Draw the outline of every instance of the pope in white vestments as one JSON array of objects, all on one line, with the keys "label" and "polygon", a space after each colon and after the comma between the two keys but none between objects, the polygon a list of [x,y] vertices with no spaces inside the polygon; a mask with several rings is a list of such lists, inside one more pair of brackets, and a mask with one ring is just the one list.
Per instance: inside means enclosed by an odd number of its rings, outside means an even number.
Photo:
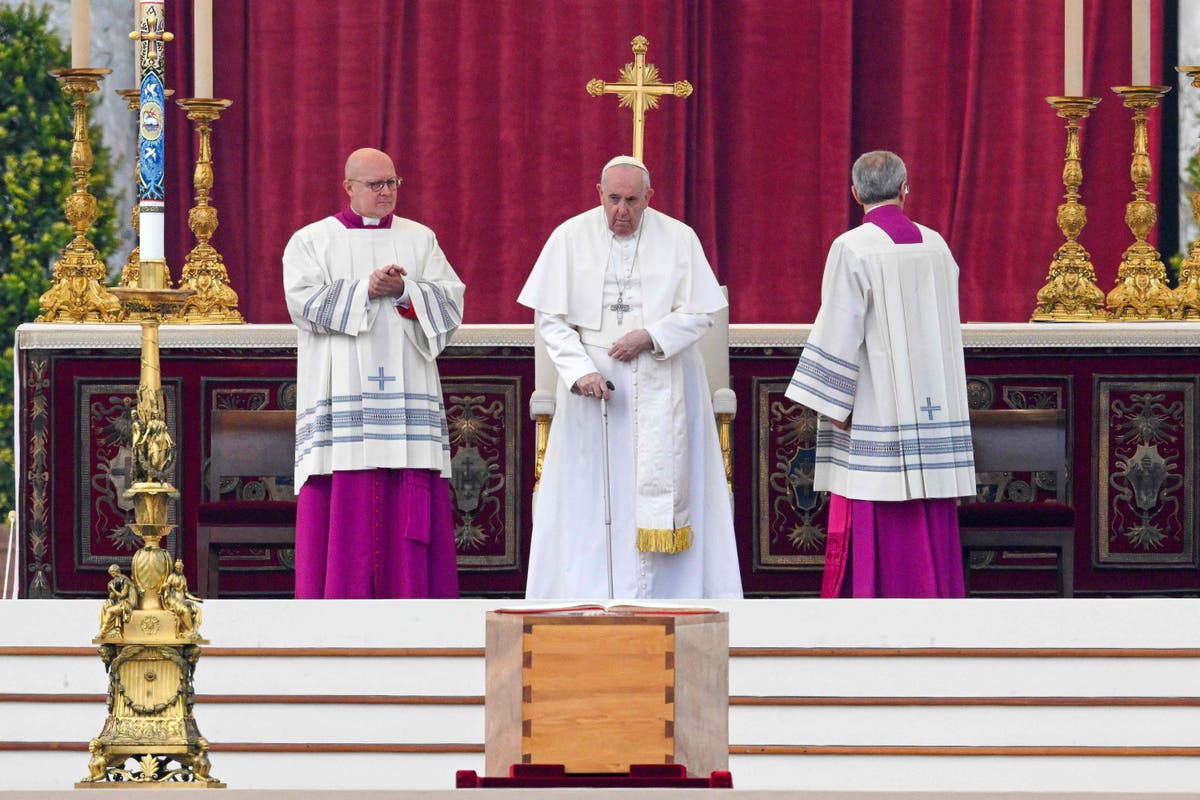
[{"label": "pope in white vestments", "polygon": [[[696,344],[712,325],[712,314],[727,304],[692,228],[646,207],[653,193],[648,172],[641,162],[623,155],[607,164],[597,187],[602,205],[564,222],[551,234],[517,301],[535,310],[535,323],[559,375],[555,411],[533,513],[533,529],[526,594],[527,598],[592,599],[608,598],[609,537],[605,520],[605,486],[611,505],[611,553],[613,598],[740,598],[742,593],[730,500],[707,379]],[[609,475],[605,478],[601,400],[607,405]]]},{"label": "pope in white vestments", "polygon": [[282,260],[288,310],[298,330],[295,487],[298,493],[296,561],[296,598],[457,597],[456,547],[449,484],[451,452],[436,360],[461,322],[465,289],[428,227],[393,215],[399,183],[391,159],[379,150],[356,150],[347,161],[344,185],[351,207],[298,230],[288,243]]},{"label": "pope in white vestments", "polygon": [[975,478],[958,301],[958,267],[942,236],[903,215],[908,176],[902,160],[892,152],[876,151],[860,156],[852,171],[854,196],[865,208],[864,224],[838,237],[829,250],[822,285],[821,307],[786,394],[791,399],[819,412],[814,489],[831,492],[823,596],[888,597],[962,597],[964,588],[956,498],[975,494]]}]

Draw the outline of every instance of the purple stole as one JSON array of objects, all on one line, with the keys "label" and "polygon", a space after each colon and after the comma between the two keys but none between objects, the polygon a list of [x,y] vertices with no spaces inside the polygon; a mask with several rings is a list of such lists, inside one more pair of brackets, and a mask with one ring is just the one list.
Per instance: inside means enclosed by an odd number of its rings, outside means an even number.
[{"label": "purple stole", "polygon": [[864,223],[871,223],[883,230],[895,244],[910,244],[923,242],[923,238],[917,225],[904,215],[903,211],[898,205],[881,205],[873,208],[864,215]]}]

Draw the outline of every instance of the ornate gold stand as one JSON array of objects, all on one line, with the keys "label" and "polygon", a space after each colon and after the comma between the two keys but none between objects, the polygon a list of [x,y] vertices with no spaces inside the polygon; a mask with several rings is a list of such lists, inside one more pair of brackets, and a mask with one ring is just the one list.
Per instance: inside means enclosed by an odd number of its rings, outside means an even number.
[{"label": "ornate gold stand", "polygon": [[[140,281],[139,247],[136,243],[127,257],[122,272],[119,285],[125,287],[137,287]],[[125,89],[116,91],[126,101],[128,109],[138,116],[140,111],[140,91],[136,89]],[[132,207],[130,221],[136,237],[139,232],[140,208],[139,204],[135,202]],[[136,188],[137,183],[139,166],[135,161],[134,176],[134,184]]]},{"label": "ornate gold stand", "polygon": [[724,469],[728,489],[732,495],[733,490],[732,477],[732,450],[733,436],[732,431],[733,415],[728,413],[715,413]]},{"label": "ornate gold stand", "polygon": [[108,716],[100,734],[89,742],[88,776],[76,784],[77,788],[117,788],[123,786],[221,788],[225,785],[211,776],[207,741],[200,733],[193,715],[194,694],[193,675],[204,641],[200,634],[201,616],[200,599],[189,593],[181,560],[175,560],[159,545],[175,526],[169,523],[170,503],[180,495],[171,482],[177,451],[167,429],[161,387],[158,338],[159,318],[176,312],[191,292],[120,287],[114,291],[130,308],[143,314],[141,364],[137,406],[133,412],[131,486],[125,495],[134,505],[134,531],[145,543],[133,557],[129,578],[114,563],[109,569],[108,598],[100,610],[99,631],[94,639],[109,675]]},{"label": "ornate gold stand", "polygon": [[548,444],[548,439],[552,416],[547,414],[539,414],[534,417],[535,427],[535,446],[534,485],[533,489],[535,493],[539,490],[545,454]]},{"label": "ornate gold stand", "polygon": [[1158,252],[1146,240],[1157,219],[1157,209],[1147,198],[1147,186],[1153,174],[1147,146],[1147,110],[1158,106],[1159,98],[1171,88],[1163,86],[1120,86],[1112,89],[1124,98],[1124,105],[1134,110],[1134,151],[1130,174],[1134,184],[1134,199],[1126,207],[1126,222],[1136,240],[1125,252],[1118,272],[1117,285],[1106,298],[1110,318],[1116,320],[1165,320],[1172,316],[1176,304],[1175,293],[1166,285],[1166,271]]},{"label": "ornate gold stand", "polygon": [[1086,118],[1101,99],[1092,97],[1047,97],[1047,101],[1057,109],[1057,115],[1067,120],[1067,140],[1063,178],[1066,189],[1063,203],[1057,207],[1057,224],[1067,240],[1056,252],[1049,269],[1048,282],[1037,292],[1037,304],[1031,321],[1102,321],[1107,318],[1104,309],[1104,293],[1096,284],[1096,275],[1088,253],[1076,240],[1087,221],[1086,207],[1079,203],[1079,188],[1083,180],[1079,142],[1079,121]]},{"label": "ornate gold stand", "polygon": [[214,183],[210,141],[211,125],[232,102],[224,99],[184,98],[176,102],[187,111],[188,119],[194,121],[199,135],[199,152],[194,172],[195,204],[189,211],[189,226],[198,242],[188,255],[181,273],[180,288],[193,290],[195,294],[183,305],[180,321],[191,323],[243,323],[243,318],[237,309],[238,296],[230,286],[226,269],[220,254],[209,242],[218,225],[217,208],[209,203],[209,195]]},{"label": "ornate gold stand", "polygon": [[[1175,317],[1179,319],[1191,320],[1200,319],[1200,239],[1191,244],[1188,255],[1180,266],[1179,283],[1175,293],[1177,303]],[[1191,78],[1193,87],[1200,88],[1200,66],[1181,66],[1176,69]],[[1191,205],[1194,218],[1200,223],[1200,190],[1191,194]]]},{"label": "ornate gold stand", "polygon": [[104,68],[76,68],[50,71],[61,82],[65,93],[72,97],[74,112],[73,141],[70,157],[75,189],[66,199],[64,205],[65,214],[75,232],[74,238],[63,251],[63,257],[54,265],[52,286],[39,299],[40,313],[37,322],[112,322],[118,319],[121,310],[120,301],[105,288],[106,268],[86,233],[97,217],[97,201],[88,190],[93,159],[88,130],[87,96],[98,90],[100,80],[112,71]]}]

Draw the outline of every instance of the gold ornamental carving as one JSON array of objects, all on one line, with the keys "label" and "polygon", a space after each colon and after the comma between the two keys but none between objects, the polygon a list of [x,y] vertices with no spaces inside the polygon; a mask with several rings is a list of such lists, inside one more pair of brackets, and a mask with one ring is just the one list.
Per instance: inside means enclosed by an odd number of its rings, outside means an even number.
[{"label": "gold ornamental carving", "polygon": [[640,35],[633,39],[631,45],[635,60],[625,65],[620,71],[619,81],[608,83],[599,79],[592,79],[586,86],[588,93],[597,97],[607,94],[618,94],[620,107],[629,108],[633,111],[633,133],[632,156],[643,161],[645,110],[657,108],[660,97],[671,96],[686,98],[692,94],[693,88],[687,80],[664,84],[655,65],[646,63],[646,54],[648,50],[648,40]]},{"label": "gold ornamental carving", "polygon": [[1125,221],[1136,241],[1125,250],[1118,272],[1117,285],[1107,294],[1106,303],[1111,319],[1125,321],[1170,319],[1174,314],[1177,303],[1175,292],[1167,285],[1165,267],[1156,249],[1146,240],[1157,219],[1157,208],[1148,199],[1147,187],[1152,177],[1152,168],[1148,150],[1147,111],[1158,106],[1159,98],[1170,89],[1164,86],[1121,86],[1112,89],[1124,98],[1124,105],[1134,111],[1134,148],[1130,172],[1134,187],[1134,199],[1126,205]]},{"label": "gold ornamental carving", "polygon": [[187,256],[181,273],[180,288],[191,290],[196,293],[184,303],[178,321],[189,323],[243,323],[243,318],[237,308],[238,296],[230,286],[227,271],[221,255],[210,241],[218,226],[218,209],[210,203],[210,196],[214,183],[211,144],[211,126],[232,102],[225,99],[185,98],[177,101],[194,123],[199,137],[199,152],[194,171],[195,205],[189,210],[188,221],[197,243]]},{"label": "gold ornamental carving", "polygon": [[534,417],[535,427],[535,449],[534,482],[533,492],[536,493],[539,489],[543,468],[545,453],[547,448],[552,415],[540,414]]},{"label": "gold ornamental carving", "polygon": [[53,268],[51,287],[39,298],[40,313],[37,322],[116,322],[121,312],[121,302],[105,288],[106,269],[87,233],[97,217],[97,200],[88,190],[93,163],[93,153],[89,139],[87,95],[98,91],[100,80],[112,71],[104,68],[76,68],[50,71],[60,81],[64,92],[73,98],[73,139],[70,156],[74,190],[64,201],[64,213],[74,232],[73,239],[62,252],[62,257]]},{"label": "gold ornamental carving", "polygon": [[733,414],[725,413],[715,413],[724,472],[728,489],[732,496],[733,491],[732,472],[732,455],[733,435],[732,430]]},{"label": "gold ornamental carving", "polygon": [[1102,321],[1107,318],[1104,309],[1104,293],[1096,284],[1095,270],[1088,253],[1077,240],[1087,221],[1086,207],[1079,202],[1079,189],[1083,179],[1079,141],[1079,124],[1100,101],[1098,97],[1050,97],[1046,100],[1057,109],[1057,115],[1067,120],[1067,140],[1062,180],[1066,188],[1063,203],[1058,206],[1057,223],[1067,241],[1058,249],[1050,266],[1047,284],[1037,292],[1037,305],[1030,321]]},{"label": "gold ornamental carving", "polygon": [[[1188,254],[1180,266],[1179,280],[1176,292],[1176,319],[1195,320],[1200,319],[1200,238],[1191,244]],[[1200,66],[1181,66],[1176,69],[1190,78],[1194,87],[1200,88]],[[1192,193],[1190,200],[1193,217],[1200,223],[1200,191]]]},{"label": "gold ornamental carving", "polygon": [[193,293],[181,290],[136,288],[119,288],[112,290],[141,315],[142,343],[137,405],[133,412],[130,487],[123,496],[132,501],[135,521],[131,527],[144,543],[134,554],[128,576],[116,564],[110,565],[107,597],[100,610],[96,643],[108,674],[108,716],[100,733],[89,742],[88,775],[75,784],[77,788],[110,788],[123,786],[221,788],[225,785],[212,776],[208,741],[201,735],[193,715],[194,697],[193,676],[204,640],[201,636],[201,600],[189,591],[182,561],[173,558],[160,544],[174,527],[169,521],[170,505],[180,494],[170,482],[178,452],[167,427],[162,393],[158,335],[160,318],[175,313]]}]

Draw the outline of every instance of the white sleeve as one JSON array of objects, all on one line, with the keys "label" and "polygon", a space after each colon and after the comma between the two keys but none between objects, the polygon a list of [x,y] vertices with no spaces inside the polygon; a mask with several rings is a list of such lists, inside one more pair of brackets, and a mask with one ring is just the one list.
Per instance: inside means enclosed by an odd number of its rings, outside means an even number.
[{"label": "white sleeve", "polygon": [[573,387],[578,380],[585,375],[599,371],[587,353],[576,329],[567,323],[564,315],[553,315],[535,312],[535,324],[546,345],[547,351],[561,378],[568,388]]}]

